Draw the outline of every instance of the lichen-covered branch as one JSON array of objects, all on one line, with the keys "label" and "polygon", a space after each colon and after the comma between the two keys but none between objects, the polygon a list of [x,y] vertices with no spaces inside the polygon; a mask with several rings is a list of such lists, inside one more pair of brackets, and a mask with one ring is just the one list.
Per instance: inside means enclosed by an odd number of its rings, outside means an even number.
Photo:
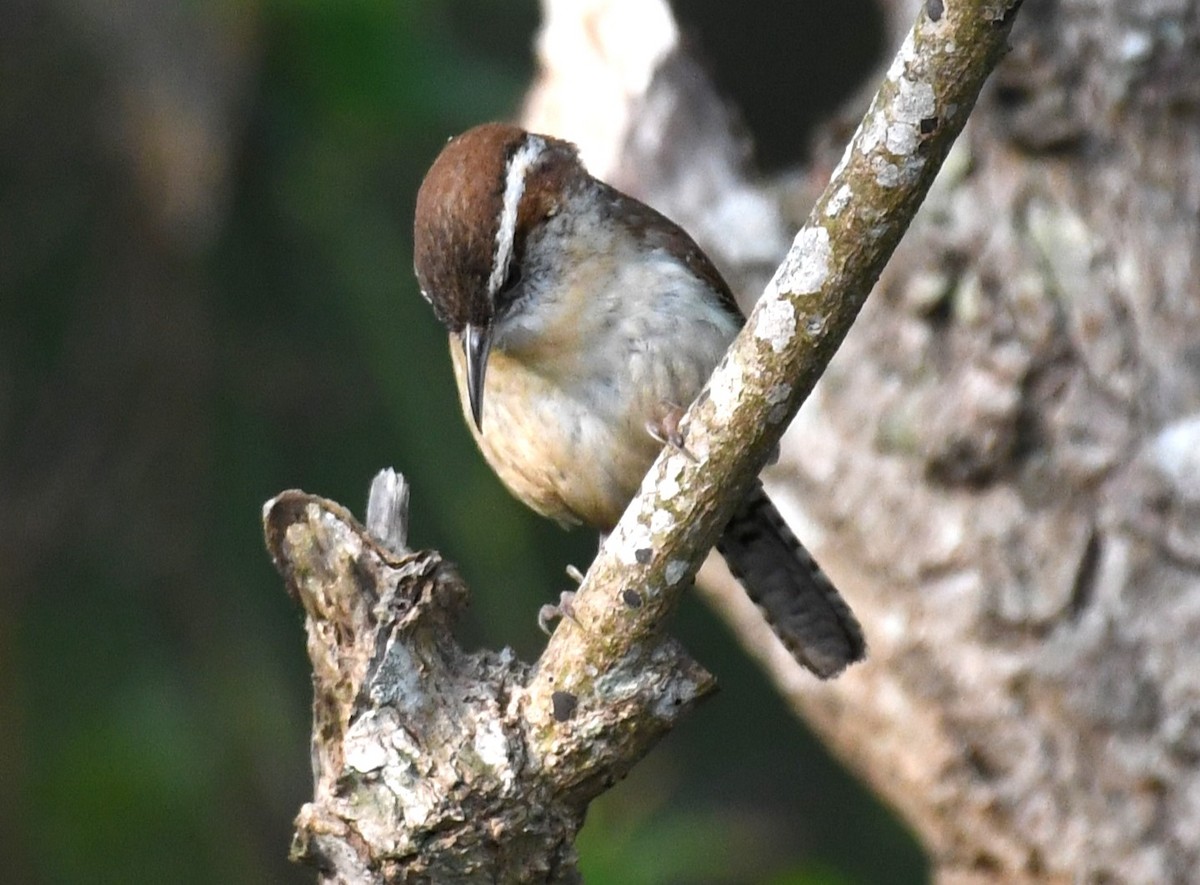
[{"label": "lichen-covered branch", "polygon": [[313,865],[329,883],[426,882],[569,882],[577,879],[574,839],[590,799],[613,783],[714,686],[713,679],[666,637],[596,682],[603,705],[589,700],[584,711],[575,697],[551,692],[546,715],[559,726],[545,739],[526,690],[531,670],[510,651],[464,653],[450,633],[467,595],[454,570],[435,553],[406,550],[407,487],[399,476],[386,470],[373,482],[366,529],[338,504],[299,492],[284,492],[263,508],[267,546],[291,593],[304,607],[314,678],[313,737],[314,798],[298,814],[292,858]]},{"label": "lichen-covered branch", "polygon": [[[595,688],[596,673],[609,673],[656,635],[730,516],[852,324],[885,263],[920,204],[989,73],[1005,50],[1008,31],[1020,3],[961,2],[946,4],[935,21],[922,11],[826,190],[713,378],[684,421],[687,453],[666,449],[652,468],[639,494],[604,544],[574,602],[575,619],[559,627],[540,661],[531,689],[535,710],[545,710],[550,692],[564,691],[603,703]],[[554,734],[553,723],[545,717],[543,736]],[[627,604],[632,587],[638,604]]]}]

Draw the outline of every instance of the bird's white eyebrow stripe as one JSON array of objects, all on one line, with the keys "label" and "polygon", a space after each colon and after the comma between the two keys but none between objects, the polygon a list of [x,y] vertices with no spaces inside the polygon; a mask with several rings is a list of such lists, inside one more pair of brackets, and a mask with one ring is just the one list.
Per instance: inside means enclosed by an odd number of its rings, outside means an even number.
[{"label": "bird's white eyebrow stripe", "polygon": [[493,298],[506,278],[512,256],[518,212],[529,169],[536,163],[546,146],[545,141],[536,135],[527,135],[524,141],[508,162],[503,202],[495,244],[495,252],[487,287],[489,298]]}]

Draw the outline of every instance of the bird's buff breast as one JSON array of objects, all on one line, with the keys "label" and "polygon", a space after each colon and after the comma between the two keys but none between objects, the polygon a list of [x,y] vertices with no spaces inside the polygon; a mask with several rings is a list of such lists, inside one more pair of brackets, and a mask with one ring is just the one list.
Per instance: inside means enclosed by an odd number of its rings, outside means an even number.
[{"label": "bird's buff breast", "polygon": [[[466,392],[464,358],[459,340],[451,336],[451,354],[465,417],[484,456],[511,492],[538,513],[564,524],[585,523],[606,532],[614,526],[661,448],[646,427],[663,420],[674,406],[687,407],[697,395],[731,339],[734,329],[690,327],[685,321],[677,325],[692,336],[686,346],[676,347],[671,335],[641,337],[635,347],[599,347],[612,359],[596,358],[597,349],[584,349],[592,355],[586,360],[536,360],[493,349],[486,374],[481,432],[472,423]],[[656,348],[665,346],[674,358],[668,359]],[[559,353],[580,351],[560,347]]]}]

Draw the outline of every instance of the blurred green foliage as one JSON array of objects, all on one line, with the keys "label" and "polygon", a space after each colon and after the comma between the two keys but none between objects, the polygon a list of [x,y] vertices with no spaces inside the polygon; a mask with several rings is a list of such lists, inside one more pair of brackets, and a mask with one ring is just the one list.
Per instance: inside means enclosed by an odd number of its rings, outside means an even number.
[{"label": "blurred green foliage", "polygon": [[[291,819],[310,791],[308,740],[309,678],[300,615],[267,562],[257,518],[264,500],[289,486],[327,495],[360,511],[371,474],[390,463],[413,480],[414,542],[453,557],[476,592],[464,638],[536,655],[542,641],[533,622],[537,606],[567,586],[564,564],[587,565],[595,540],[585,533],[565,534],[512,502],[475,452],[458,411],[443,335],[414,288],[409,250],[413,197],[423,172],[447,136],[488,118],[512,116],[531,73],[536,4],[477,0],[224,0],[116,5],[0,0],[0,368],[0,777],[0,837],[8,882],[311,882],[312,874],[285,862]],[[593,809],[580,845],[589,882],[913,882],[925,876],[919,852],[894,821],[821,752],[707,612],[689,603],[677,628],[725,689]]]}]

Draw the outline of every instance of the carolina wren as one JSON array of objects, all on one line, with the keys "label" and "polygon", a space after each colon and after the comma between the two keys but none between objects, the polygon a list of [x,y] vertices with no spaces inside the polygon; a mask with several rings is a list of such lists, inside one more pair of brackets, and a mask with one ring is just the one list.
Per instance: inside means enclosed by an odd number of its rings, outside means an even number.
[{"label": "carolina wren", "polygon": [[[451,139],[428,171],[418,194],[414,230],[415,269],[422,294],[450,334],[452,361],[466,419],[484,456],[513,494],[537,512],[565,524],[586,523],[608,533],[629,503],[683,408],[693,401],[744,322],[727,284],[697,244],[678,226],[654,210],[589,175],[569,142],[490,122]],[[790,531],[760,486],[756,486],[726,527],[717,548],[794,657],[821,678],[832,677],[866,654],[862,630],[845,602]]]}]

